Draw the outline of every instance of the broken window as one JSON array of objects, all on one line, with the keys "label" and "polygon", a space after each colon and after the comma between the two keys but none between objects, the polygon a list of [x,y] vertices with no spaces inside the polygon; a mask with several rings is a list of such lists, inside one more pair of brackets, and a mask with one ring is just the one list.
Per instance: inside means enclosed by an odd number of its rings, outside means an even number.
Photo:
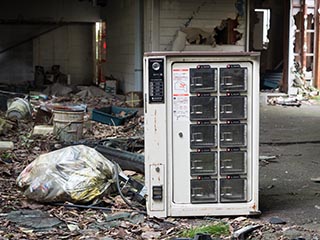
[{"label": "broken window", "polygon": [[212,45],[213,47],[215,46],[214,33],[212,30],[203,28],[188,27],[181,30],[183,32],[186,34],[186,39],[189,44],[206,45]]},{"label": "broken window", "polygon": [[222,21],[220,25],[212,29],[205,28],[187,27],[180,30],[185,34],[187,42],[194,45],[210,45],[214,48],[217,44],[220,45],[235,45],[237,41],[238,41],[242,38],[242,34],[236,30],[239,24],[238,19],[232,19],[228,18],[228,19]]},{"label": "broken window", "polygon": [[228,18],[228,19],[222,21],[220,25],[220,26],[215,27],[215,33],[214,37],[216,44],[222,45],[224,44],[231,45],[235,45],[237,41],[239,41],[242,37],[242,33],[241,33],[236,30],[239,24],[238,19],[232,19]]}]

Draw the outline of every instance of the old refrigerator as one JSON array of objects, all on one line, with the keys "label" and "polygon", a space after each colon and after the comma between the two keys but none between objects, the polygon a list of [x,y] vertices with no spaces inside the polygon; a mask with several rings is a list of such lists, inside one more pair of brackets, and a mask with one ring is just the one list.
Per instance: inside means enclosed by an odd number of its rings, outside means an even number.
[{"label": "old refrigerator", "polygon": [[203,52],[153,52],[144,54],[144,95],[145,127],[145,179],[148,190],[147,205],[148,215],[157,217],[178,216],[205,216],[248,215],[259,214],[258,203],[258,195],[259,99],[259,54],[253,52],[231,53]]}]

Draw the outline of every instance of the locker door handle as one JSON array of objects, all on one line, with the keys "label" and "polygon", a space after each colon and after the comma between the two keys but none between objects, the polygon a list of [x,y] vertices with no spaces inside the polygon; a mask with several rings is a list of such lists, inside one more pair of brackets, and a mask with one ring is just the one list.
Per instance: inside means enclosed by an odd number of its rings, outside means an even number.
[{"label": "locker door handle", "polygon": [[191,114],[200,115],[204,114],[203,113],[203,106],[201,105],[193,105],[192,108]]},{"label": "locker door handle", "polygon": [[202,87],[203,85],[203,81],[202,77],[192,77],[191,80],[191,86],[196,87]]},{"label": "locker door handle", "polygon": [[230,104],[223,104],[225,105],[221,105],[221,113],[224,113],[229,114],[233,113],[233,106]]},{"label": "locker door handle", "polygon": [[223,79],[223,84],[222,85],[228,86],[232,86],[233,84],[233,80],[231,76],[224,76]]},{"label": "locker door handle", "polygon": [[178,134],[181,139],[183,137],[183,133],[181,132],[178,133]]}]

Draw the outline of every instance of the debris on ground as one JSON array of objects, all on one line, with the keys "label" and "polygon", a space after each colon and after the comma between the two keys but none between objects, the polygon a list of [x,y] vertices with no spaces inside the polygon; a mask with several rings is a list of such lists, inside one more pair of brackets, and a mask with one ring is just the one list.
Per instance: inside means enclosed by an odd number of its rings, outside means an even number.
[{"label": "debris on ground", "polygon": [[42,211],[38,209],[32,210],[28,210],[22,209],[24,210],[12,211],[5,215],[5,218],[10,221],[17,224],[19,226],[24,227],[29,229],[29,231],[37,231],[42,230],[40,231],[48,230],[53,227],[56,227],[62,223],[62,221],[55,217],[50,216],[50,214],[46,212]]},{"label": "debris on ground", "polygon": [[[93,109],[109,106],[125,107],[125,98],[120,95],[108,95],[95,96],[92,92],[78,95],[71,94],[60,96],[45,95],[48,97],[31,98],[30,102],[33,111],[31,119],[23,119],[11,120],[5,117],[5,112],[0,112],[0,141],[8,141],[13,143],[13,148],[0,151],[0,239],[93,239],[149,239],[167,239],[182,238],[182,232],[201,226],[220,224],[227,226],[229,233],[225,235],[209,235],[213,239],[230,240],[234,233],[248,226],[262,225],[248,234],[249,239],[296,239],[300,238],[311,239],[320,238],[319,231],[306,229],[300,226],[292,226],[288,224],[272,224],[257,218],[238,217],[234,218],[172,218],[160,219],[146,216],[145,205],[141,202],[137,202],[136,197],[144,194],[143,188],[133,189],[134,181],[143,182],[144,175],[143,158],[143,137],[144,117],[138,114],[129,119],[122,125],[116,126],[103,124],[92,120],[91,115]],[[40,125],[52,126],[52,115],[50,106],[57,105],[77,105],[86,104],[88,110],[85,114],[83,126],[83,144],[93,147],[105,157],[116,162],[116,157],[128,160],[136,158],[138,169],[128,169],[122,177],[120,188],[125,198],[119,196],[119,191],[115,191],[108,194],[102,194],[98,201],[84,204],[74,204],[69,201],[60,203],[42,203],[36,202],[26,197],[16,184],[16,180],[26,167],[39,157],[53,152],[59,148],[61,152],[74,143],[64,143],[57,140],[56,136],[49,131],[42,134],[34,134],[35,123],[38,115],[38,121],[36,126]],[[66,167],[58,164],[60,157],[53,157],[47,160],[47,169],[52,166]],[[137,205],[129,206],[124,199]],[[198,235],[206,236],[205,232],[199,232]],[[263,161],[274,161],[274,159],[264,159]],[[110,156],[115,156],[112,160]],[[47,130],[44,126],[43,131]]]},{"label": "debris on ground", "polygon": [[26,118],[30,118],[32,114],[32,112],[30,104],[28,100],[21,98],[16,98],[8,100],[8,107],[6,115],[9,119],[14,119],[12,120]]},{"label": "debris on ground", "polygon": [[14,147],[14,143],[11,141],[0,141],[0,151],[8,150],[12,150]]},{"label": "debris on ground", "polygon": [[293,87],[297,88],[298,92],[296,93],[299,95],[307,98],[311,98],[315,97],[319,95],[319,90],[312,86],[310,82],[309,82],[305,79],[305,75],[303,70],[298,62],[295,62],[292,72],[294,76],[293,81]]},{"label": "debris on ground", "polygon": [[273,217],[269,219],[269,223],[274,224],[286,224],[286,221],[278,217]]},{"label": "debris on ground", "polygon": [[133,117],[137,114],[138,111],[133,109],[126,108],[113,106],[107,106],[109,107],[105,107],[97,109],[93,109],[92,114],[92,120],[110,125],[114,126],[123,125],[125,121]]},{"label": "debris on ground", "polygon": [[292,90],[292,94],[288,96],[281,96],[271,97],[267,99],[267,104],[272,105],[291,106],[300,107],[302,103],[311,103],[311,100],[319,100],[320,98],[319,94],[320,92],[318,89],[312,86],[311,82],[306,80],[305,75],[300,65],[296,61],[295,65],[291,71],[294,77],[293,79]]},{"label": "debris on ground", "polygon": [[276,160],[278,156],[273,155],[271,156],[259,156],[259,160],[262,161],[271,161],[269,162],[274,161]]},{"label": "debris on ground", "polygon": [[241,240],[243,240],[247,239],[248,235],[255,230],[263,226],[261,225],[249,225],[247,226],[246,226],[238,230],[233,233],[233,238]]},{"label": "debris on ground", "polygon": [[300,100],[296,97],[283,97],[279,96],[281,97],[276,97],[268,98],[267,103],[270,105],[274,105],[289,106],[293,106],[300,107],[301,105],[301,100]]},{"label": "debris on ground", "polygon": [[34,126],[32,133],[34,135],[48,135],[53,134],[53,126],[49,125],[36,125],[38,126]]},{"label": "debris on ground", "polygon": [[17,185],[22,189],[25,196],[29,199],[39,202],[64,202],[68,201],[74,203],[87,203],[92,201],[104,194],[111,189],[115,178],[115,165],[94,149],[83,145],[71,146],[44,154],[40,155],[21,172],[17,179]]},{"label": "debris on ground", "polygon": [[259,156],[259,165],[261,166],[265,166],[270,163],[273,162],[277,162],[277,160],[278,156]]},{"label": "debris on ground", "polygon": [[66,96],[73,92],[73,89],[70,87],[64,84],[58,83],[58,82],[48,86],[43,92],[45,95],[52,96]]},{"label": "debris on ground", "polygon": [[137,108],[142,107],[143,103],[143,93],[141,92],[129,92],[127,93],[126,94],[126,98],[125,102],[127,106],[133,108]]},{"label": "debris on ground", "polygon": [[144,142],[143,138],[134,137],[132,138],[112,138],[105,140],[101,140],[95,147],[96,150],[102,154],[107,158],[117,163],[122,169],[127,170],[131,170],[140,173],[144,174],[144,155],[140,153],[144,150]]},{"label": "debris on ground", "polygon": [[320,177],[313,177],[315,178],[311,178],[310,180],[317,183],[320,183]]},{"label": "debris on ground", "polygon": [[80,90],[80,92],[76,93],[76,95],[82,98],[85,98],[90,97],[88,98],[97,97],[110,97],[111,95],[107,93],[100,88],[93,86],[82,86],[78,87]]}]

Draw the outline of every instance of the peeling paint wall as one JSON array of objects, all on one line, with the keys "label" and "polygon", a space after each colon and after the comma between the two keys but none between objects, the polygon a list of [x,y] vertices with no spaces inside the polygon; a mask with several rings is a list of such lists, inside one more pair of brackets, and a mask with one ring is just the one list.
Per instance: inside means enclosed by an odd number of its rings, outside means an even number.
[{"label": "peeling paint wall", "polygon": [[[186,50],[231,51],[246,51],[246,13],[245,2],[241,0],[209,0],[205,1],[183,0],[161,0],[160,3],[159,20],[159,30],[160,34],[159,39],[159,50]],[[235,44],[221,45],[217,44],[215,37],[217,31],[228,19],[237,20],[237,25],[234,31],[238,32],[239,39]],[[188,32],[196,32],[195,36],[189,36],[196,44],[191,44],[184,39],[188,37]],[[207,36],[205,41],[203,38],[205,34]],[[203,44],[203,40],[207,43]],[[180,49],[172,49],[177,47]]]},{"label": "peeling paint wall", "polygon": [[290,8],[289,34],[288,59],[288,93],[296,94],[298,90],[295,79],[297,79],[297,75],[309,84],[313,86],[317,86],[319,77],[318,74],[317,51],[318,47],[317,36],[317,24],[318,18],[315,16],[318,14],[318,10],[316,6],[317,1],[311,0],[307,0],[304,6],[302,1],[296,0],[292,0]]},{"label": "peeling paint wall", "polygon": [[[180,30],[194,28],[208,33],[208,37],[207,44],[186,44],[186,39],[183,40],[184,45],[183,50],[216,51],[246,51],[246,15],[245,0],[202,0],[198,1],[190,0],[145,0],[144,19],[144,51],[157,51],[172,50],[173,43],[177,37]],[[108,8],[102,12],[102,18],[105,18],[107,23],[107,61],[103,67],[105,75],[112,75],[121,81],[120,88],[124,91],[131,91],[135,88],[134,69],[134,48],[135,28],[134,24],[135,16],[135,0],[121,0],[119,1],[109,1]],[[232,20],[236,20],[236,28],[231,30],[240,38],[235,44],[223,45],[216,44],[214,35],[210,36],[210,32],[218,31],[215,28],[223,29],[223,25]]]}]

